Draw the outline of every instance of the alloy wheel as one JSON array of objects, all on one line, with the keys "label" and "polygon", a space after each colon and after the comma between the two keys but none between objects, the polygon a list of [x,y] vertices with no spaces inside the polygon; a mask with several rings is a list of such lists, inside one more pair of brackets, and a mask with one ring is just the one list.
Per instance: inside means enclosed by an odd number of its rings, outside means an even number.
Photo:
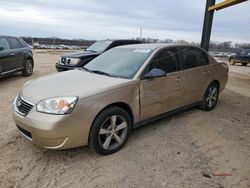
[{"label": "alloy wheel", "polygon": [[33,66],[31,62],[29,61],[28,60],[26,67],[26,72],[29,74],[31,74],[33,70]]},{"label": "alloy wheel", "polygon": [[113,150],[117,148],[122,145],[126,138],[128,131],[128,126],[126,120],[122,116],[118,115],[114,115],[110,117],[102,124],[102,125],[99,131],[99,143],[103,149],[108,150]]},{"label": "alloy wheel", "polygon": [[207,96],[206,101],[208,107],[211,108],[216,104],[218,97],[218,90],[216,86],[213,86],[209,88]]}]

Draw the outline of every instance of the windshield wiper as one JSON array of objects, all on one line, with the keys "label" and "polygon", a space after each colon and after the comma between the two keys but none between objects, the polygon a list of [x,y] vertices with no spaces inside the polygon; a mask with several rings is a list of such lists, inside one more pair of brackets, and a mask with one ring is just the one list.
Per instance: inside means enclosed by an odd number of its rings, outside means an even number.
[{"label": "windshield wiper", "polygon": [[99,70],[91,70],[91,72],[98,74],[112,77],[117,77],[115,76],[110,74]]},{"label": "windshield wiper", "polygon": [[102,75],[106,75],[109,76],[111,75],[107,73],[99,70],[91,70],[91,72]]},{"label": "windshield wiper", "polygon": [[91,70],[85,67],[83,67],[81,68],[87,72],[94,73],[107,76],[114,77],[118,77],[113,75],[112,75],[108,73],[98,70]]},{"label": "windshield wiper", "polygon": [[84,70],[87,72],[92,72],[92,71],[85,67],[80,68]]},{"label": "windshield wiper", "polygon": [[94,50],[90,50],[86,49],[86,51],[97,53],[98,52]]}]

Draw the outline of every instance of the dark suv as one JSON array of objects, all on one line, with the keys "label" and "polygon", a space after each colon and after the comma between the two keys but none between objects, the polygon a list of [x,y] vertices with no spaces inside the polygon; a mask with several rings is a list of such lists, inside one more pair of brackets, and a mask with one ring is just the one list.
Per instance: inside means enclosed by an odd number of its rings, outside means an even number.
[{"label": "dark suv", "polygon": [[233,65],[237,63],[241,63],[243,66],[247,66],[248,63],[250,63],[250,49],[246,49],[241,52],[236,54],[229,57],[229,62],[232,66]]},{"label": "dark suv", "polygon": [[71,70],[80,67],[82,67],[95,58],[104,52],[112,48],[119,46],[133,44],[138,44],[142,42],[138,40],[104,40],[96,42],[89,47],[84,51],[77,52],[73,53],[66,54],[61,57],[58,63],[55,64],[56,68],[60,73],[60,71]]},{"label": "dark suv", "polygon": [[15,37],[5,36],[0,36],[0,77],[4,76],[8,74],[21,71],[23,76],[28,76],[32,75],[33,71],[34,64],[32,51],[31,48],[23,39]]}]

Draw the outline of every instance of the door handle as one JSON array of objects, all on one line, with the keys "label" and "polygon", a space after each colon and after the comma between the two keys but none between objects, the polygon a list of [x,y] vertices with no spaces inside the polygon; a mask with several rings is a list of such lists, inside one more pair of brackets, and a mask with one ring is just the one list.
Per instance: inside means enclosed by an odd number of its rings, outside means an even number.
[{"label": "door handle", "polygon": [[15,56],[17,54],[13,52],[14,53],[9,54],[12,56]]}]

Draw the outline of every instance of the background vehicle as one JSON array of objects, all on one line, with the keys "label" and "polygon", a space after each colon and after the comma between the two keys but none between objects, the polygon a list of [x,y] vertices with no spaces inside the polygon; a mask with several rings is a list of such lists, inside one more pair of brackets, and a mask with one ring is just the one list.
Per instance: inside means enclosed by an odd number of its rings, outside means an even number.
[{"label": "background vehicle", "polygon": [[100,154],[111,154],[121,149],[126,142],[132,128],[174,112],[196,106],[207,111],[211,110],[216,106],[220,93],[225,87],[228,77],[228,68],[226,64],[217,62],[202,49],[191,46],[164,44],[137,44],[117,47],[109,50],[93,60],[81,69],[68,71],[34,80],[25,85],[14,101],[14,120],[22,135],[36,144],[49,149],[62,149],[80,146],[88,145]]},{"label": "background vehicle", "polygon": [[246,49],[241,52],[230,56],[229,58],[229,62],[231,65],[235,65],[236,63],[240,63],[244,66],[248,66],[246,65],[250,63],[250,49]]},{"label": "background vehicle", "polygon": [[93,59],[95,58],[104,52],[112,48],[119,46],[133,44],[138,44],[142,42],[138,40],[102,40],[104,41],[100,41],[96,42],[89,47],[84,51],[77,52],[73,53],[66,54],[61,57],[58,63],[57,62],[55,66],[58,71],[63,71],[70,70],[74,69],[78,67],[81,68]]},{"label": "background vehicle", "polygon": [[28,76],[32,75],[33,71],[34,64],[32,51],[28,44],[26,44],[24,40],[20,38],[7,36],[0,36],[0,77],[8,74],[21,71],[23,76]]}]

